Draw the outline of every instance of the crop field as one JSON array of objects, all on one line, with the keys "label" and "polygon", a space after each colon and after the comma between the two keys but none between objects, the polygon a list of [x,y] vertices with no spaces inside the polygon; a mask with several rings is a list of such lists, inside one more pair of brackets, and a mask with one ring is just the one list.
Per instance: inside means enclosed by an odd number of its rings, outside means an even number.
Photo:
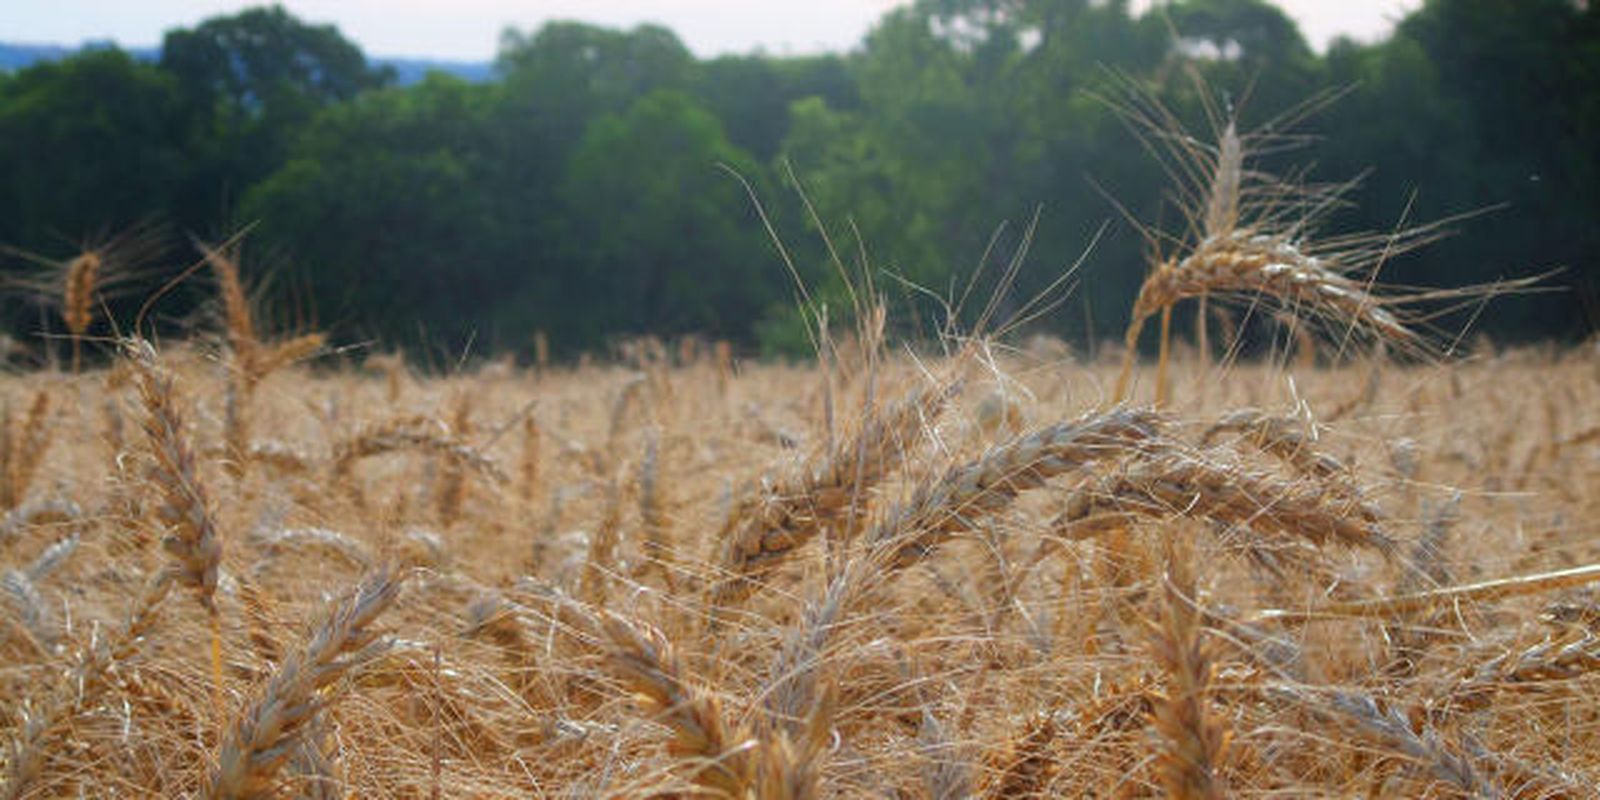
[{"label": "crop field", "polygon": [[[394,354],[331,346],[320,334],[274,336],[260,323],[232,249],[202,245],[199,263],[217,283],[216,323],[183,340],[87,339],[115,264],[94,251],[60,264],[44,283],[72,339],[72,366],[0,378],[0,797],[328,798],[859,797],[1594,796],[1600,771],[1600,436],[1600,351],[1516,349],[1441,334],[1427,306],[1529,287],[1529,281],[1441,290],[1385,287],[1372,279],[1385,258],[1437,238],[1437,227],[1318,239],[1306,213],[1338,206],[1341,188],[1291,187],[1249,167],[1273,137],[1220,126],[1213,146],[1170,134],[1172,120],[1134,95],[1125,111],[1177,167],[1187,233],[1160,239],[1123,343],[1087,353],[1001,324],[910,346],[885,336],[888,312],[866,290],[843,331],[817,324],[817,358],[797,364],[743,360],[725,342],[634,340],[603,360],[420,370]],[[1229,302],[1281,323],[1278,345],[1239,353],[1243,317],[1210,315]],[[1171,330],[1178,305],[1200,307],[1192,343]],[[1159,356],[1139,364],[1139,334],[1159,319]]]},{"label": "crop field", "polygon": [[1370,358],[1339,367],[1205,364],[1191,352],[1174,355],[1166,406],[1111,405],[1115,360],[1084,360],[1043,339],[1011,351],[920,358],[844,346],[824,367],[738,364],[714,347],[639,345],[624,364],[540,369],[497,366],[427,379],[386,358],[365,370],[302,365],[262,375],[244,392],[226,347],[128,345],[115,369],[6,377],[0,720],[8,797],[109,796],[369,797],[852,796],[1588,795],[1600,770],[1599,604],[1581,584],[1600,577],[1600,405],[1600,362],[1592,351],[1481,353],[1449,363],[1404,366]]}]

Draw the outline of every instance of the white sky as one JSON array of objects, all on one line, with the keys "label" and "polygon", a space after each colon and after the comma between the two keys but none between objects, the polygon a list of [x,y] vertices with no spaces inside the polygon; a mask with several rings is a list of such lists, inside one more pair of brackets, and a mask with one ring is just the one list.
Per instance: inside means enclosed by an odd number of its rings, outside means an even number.
[{"label": "white sky", "polygon": [[[284,0],[283,5],[306,21],[334,23],[370,55],[486,60],[494,55],[500,31],[508,25],[530,30],[551,19],[577,19],[610,26],[629,27],[644,21],[668,25],[700,56],[748,52],[759,47],[777,54],[844,50],[856,44],[882,12],[898,4],[895,0],[521,0]],[[111,39],[128,46],[158,44],[163,31],[257,4],[235,0],[0,0],[0,41],[75,45],[83,41]],[[1313,46],[1321,48],[1337,34],[1347,34],[1366,41],[1379,37],[1421,0],[1277,0],[1294,17]]]}]

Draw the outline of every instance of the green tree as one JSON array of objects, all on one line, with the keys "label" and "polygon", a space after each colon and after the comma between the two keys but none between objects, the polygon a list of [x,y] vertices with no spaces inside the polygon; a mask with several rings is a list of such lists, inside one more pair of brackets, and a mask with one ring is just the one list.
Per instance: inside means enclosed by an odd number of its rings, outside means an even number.
[{"label": "green tree", "polygon": [[693,56],[670,30],[656,25],[641,25],[629,31],[618,31],[576,22],[551,22],[531,36],[512,29],[503,32],[496,66],[504,81],[507,94],[507,111],[527,117],[522,126],[536,125],[540,135],[562,150],[573,147],[591,121],[604,113],[620,113],[638,98],[658,89],[688,90],[698,67]]},{"label": "green tree", "polygon": [[51,253],[94,234],[116,231],[144,219],[157,218],[176,200],[185,157],[177,91],[169,76],[115,48],[89,50],[58,62],[35,65],[0,82],[0,242]]},{"label": "green tree", "polygon": [[440,343],[456,345],[475,335],[489,338],[489,311],[517,284],[519,265],[503,261],[511,220],[491,190],[495,165],[488,122],[494,90],[434,73],[417,87],[376,91],[327,110],[310,125],[286,164],[249,193],[243,207],[250,218],[260,219],[259,242],[287,257],[291,266],[282,283],[304,289],[315,303],[318,318],[392,341],[413,342],[420,331]]},{"label": "green tree", "polygon": [[[875,27],[854,67],[863,103],[860,112],[840,112],[816,102],[796,103],[784,152],[810,189],[830,228],[843,231],[846,218],[855,225],[876,263],[939,294],[950,295],[980,266],[992,278],[1022,245],[1021,233],[1036,209],[1044,209],[1031,257],[1013,299],[1023,299],[1043,289],[1079,256],[1101,223],[1115,212],[1084,178],[1108,179],[1119,194],[1129,188],[1123,172],[1139,178],[1134,200],[1156,195],[1154,169],[1142,163],[1107,107],[1088,92],[1104,86],[1110,67],[1131,70],[1147,67],[1166,51],[1161,38],[1130,19],[1125,3],[1104,4],[986,0],[928,0],[890,13]],[[1115,303],[1124,306],[1138,280],[1138,266],[1130,256]],[[980,299],[995,286],[979,283]],[[1134,244],[1125,240],[1121,251],[1133,255]]]},{"label": "green tree", "polygon": [[727,336],[747,336],[756,319],[777,296],[784,277],[739,184],[720,165],[754,179],[758,169],[752,157],[728,143],[719,121],[683,93],[663,90],[643,96],[623,113],[603,116],[591,124],[571,160],[563,192],[573,216],[574,232],[586,249],[575,297],[599,299],[586,305],[586,320],[572,320],[574,327],[591,335],[617,331],[672,333],[699,330]]},{"label": "green tree", "polygon": [[283,163],[298,132],[322,109],[349,100],[364,91],[380,87],[392,78],[388,71],[369,68],[363,53],[333,26],[306,24],[276,4],[209,19],[192,29],[173,29],[164,36],[159,66],[176,79],[188,114],[191,171],[179,216],[186,224],[207,229],[225,221],[240,195]]},{"label": "green tree", "polygon": [[1473,184],[1456,192],[1455,202],[1480,207],[1498,203],[1508,206],[1438,251],[1435,260],[1421,264],[1425,275],[1454,284],[1559,266],[1568,268],[1581,292],[1496,303],[1498,320],[1526,328],[1553,328],[1552,321],[1565,320],[1567,334],[1584,331],[1576,301],[1586,295],[1592,303],[1599,294],[1595,266],[1600,260],[1600,170],[1600,86],[1600,7],[1558,0],[1500,3],[1489,0],[1431,0],[1403,21],[1388,46],[1401,47],[1413,41],[1433,64],[1440,97],[1464,110],[1464,123],[1453,131],[1475,147],[1470,162],[1443,163],[1442,159],[1429,159],[1438,168],[1463,171]]},{"label": "green tree", "polygon": [[621,114],[640,98],[658,89],[686,90],[692,84],[697,66],[694,58],[670,30],[648,24],[624,32],[574,22],[552,22],[530,35],[509,29],[502,36],[497,65],[500,81],[490,119],[497,169],[490,192],[507,208],[520,209],[525,222],[502,237],[516,259],[536,262],[513,313],[535,319],[559,347],[590,346],[607,327],[597,323],[597,316],[578,309],[587,302],[575,302],[582,285],[579,267],[591,243],[573,232],[573,223],[562,187],[570,171],[569,163],[591,123],[606,114]]},{"label": "green tree", "polygon": [[859,96],[843,58],[832,55],[798,58],[779,58],[763,55],[719,57],[702,64],[694,88],[694,95],[707,109],[722,121],[731,142],[765,163],[777,155],[788,128],[788,107],[793,101],[808,97],[822,97],[832,108],[845,109],[859,107]]}]

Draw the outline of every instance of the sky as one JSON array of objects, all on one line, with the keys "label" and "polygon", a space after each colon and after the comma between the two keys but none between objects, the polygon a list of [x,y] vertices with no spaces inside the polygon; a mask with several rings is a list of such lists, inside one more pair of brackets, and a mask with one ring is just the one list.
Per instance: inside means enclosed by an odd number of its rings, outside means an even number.
[{"label": "sky", "polygon": [[[283,4],[298,17],[311,22],[332,23],[370,55],[489,60],[494,54],[500,31],[509,25],[530,30],[551,19],[577,19],[618,28],[654,21],[672,28],[697,55],[706,56],[762,50],[779,55],[847,50],[858,42],[876,20],[898,0],[436,0],[284,0]],[[260,3],[218,0],[3,0],[0,4],[0,42],[74,45],[89,40],[112,40],[127,47],[158,44],[163,31]],[[1294,19],[1313,46],[1319,48],[1341,33],[1368,41],[1379,37],[1421,0],[1277,0]],[[1150,0],[1135,1],[1136,9],[1150,5]]]}]

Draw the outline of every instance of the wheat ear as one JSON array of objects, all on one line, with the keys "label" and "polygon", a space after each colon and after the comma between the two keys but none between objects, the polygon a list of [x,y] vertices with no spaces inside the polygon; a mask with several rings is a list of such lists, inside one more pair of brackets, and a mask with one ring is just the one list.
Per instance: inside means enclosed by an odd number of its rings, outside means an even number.
[{"label": "wheat ear", "polygon": [[1155,629],[1152,648],[1155,659],[1167,675],[1168,687],[1154,707],[1153,722],[1165,745],[1157,759],[1160,780],[1169,797],[1184,800],[1210,800],[1227,795],[1220,774],[1230,737],[1223,722],[1211,709],[1208,700],[1216,668],[1205,635],[1187,550],[1170,539],[1165,588],[1165,612]]},{"label": "wheat ear", "polygon": [[1388,557],[1396,547],[1382,529],[1383,517],[1376,507],[1349,498],[1341,492],[1328,492],[1321,483],[1290,482],[1174,449],[1133,464],[1120,474],[1076,490],[1068,501],[1068,508],[1052,525],[1071,540],[1099,531],[1107,521],[1117,526],[1132,516],[1155,517],[1181,516],[1209,519],[1262,532],[1306,540],[1318,546],[1331,542],[1376,549]]},{"label": "wheat ear", "polygon": [[792,729],[823,701],[818,694],[822,661],[840,619],[875,577],[906,569],[932,554],[944,541],[971,528],[985,518],[1001,512],[1024,491],[1043,486],[1048,479],[1080,469],[1096,460],[1122,456],[1155,438],[1163,420],[1153,411],[1118,408],[1039,429],[995,447],[974,461],[950,469],[937,478],[923,481],[908,501],[885,512],[864,537],[869,552],[848,562],[832,579],[821,597],[808,604],[799,627],[788,635],[770,671],[767,712],[773,727]]},{"label": "wheat ear", "polygon": [[865,501],[862,495],[895,470],[931,420],[935,418],[957,388],[952,381],[932,387],[924,387],[869,415],[854,436],[847,437],[804,470],[778,481],[740,503],[729,517],[730,524],[720,537],[722,552],[717,560],[726,576],[711,588],[712,606],[727,606],[751,594],[777,568],[825,526],[839,520]]},{"label": "wheat ear", "polygon": [[1124,456],[1157,436],[1161,423],[1159,415],[1149,410],[1118,408],[1038,429],[993,448],[972,462],[952,468],[937,479],[921,483],[908,502],[889,511],[867,535],[867,543],[882,554],[876,557],[886,569],[900,570],[919,562],[947,539],[973,527],[982,518],[997,513],[1011,503],[1021,492],[1039,487],[1052,478],[1080,469],[1096,461]]},{"label": "wheat ear", "polygon": [[190,444],[176,396],[173,377],[159,365],[154,347],[144,340],[129,340],[124,343],[124,351],[135,370],[137,391],[145,412],[143,427],[153,460],[150,477],[162,496],[161,518],[169,527],[163,545],[174,560],[172,569],[180,583],[195,590],[198,601],[212,615],[216,614],[215,596],[222,550],[208,497],[200,477],[195,452]]},{"label": "wheat ear", "polygon": [[224,251],[197,242],[198,248],[216,276],[219,283],[226,319],[228,339],[236,360],[236,379],[241,381],[247,396],[259,375],[258,364],[262,347],[257,332],[248,297],[237,261]]},{"label": "wheat ear", "polygon": [[658,629],[605,611],[598,618],[599,631],[605,636],[608,659],[613,671],[656,718],[673,732],[667,751],[684,762],[696,784],[722,797],[742,798],[751,796],[755,773],[745,735],[726,720],[716,697],[690,681],[672,645]]},{"label": "wheat ear", "polygon": [[402,580],[392,571],[384,570],[371,574],[338,602],[301,650],[286,659],[232,725],[221,743],[217,764],[209,776],[205,794],[211,798],[267,798],[279,795],[277,774],[337,694],[331,685],[381,654],[390,644],[371,625],[398,598]]},{"label": "wheat ear", "polygon": [[63,319],[72,338],[73,353],[72,368],[75,374],[80,371],[82,337],[86,334],[93,321],[94,295],[104,264],[102,255],[96,250],[86,250],[66,264],[61,302]]},{"label": "wheat ear", "polygon": [[0,508],[10,510],[21,506],[50,445],[52,437],[50,418],[51,399],[47,391],[41,388],[35,395],[28,412],[23,418],[13,419],[7,406],[0,416],[0,458],[4,458],[3,473],[0,477]]}]

